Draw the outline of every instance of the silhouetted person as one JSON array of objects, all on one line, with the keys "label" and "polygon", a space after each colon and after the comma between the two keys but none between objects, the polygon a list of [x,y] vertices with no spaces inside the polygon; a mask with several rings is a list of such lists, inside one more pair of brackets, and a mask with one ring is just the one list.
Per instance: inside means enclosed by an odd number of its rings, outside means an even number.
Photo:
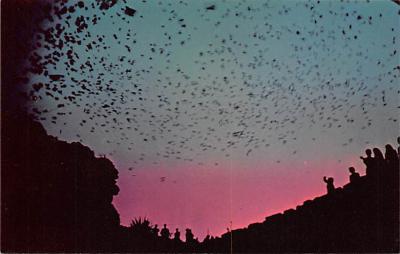
[{"label": "silhouetted person", "polygon": [[374,159],[371,155],[372,153],[370,149],[366,149],[365,154],[366,152],[367,157],[364,157],[360,156],[360,157],[363,161],[366,166],[366,175],[368,176],[372,174],[375,169],[375,164]]},{"label": "silhouetted person", "polygon": [[398,168],[399,164],[399,159],[397,153],[394,149],[390,144],[388,144],[384,147],[386,148],[385,155],[385,160],[388,167],[393,170],[394,169]]},{"label": "silhouetted person", "polygon": [[152,230],[153,234],[156,236],[158,236],[159,230],[158,226],[156,223],[154,227]]},{"label": "silhouetted person", "polygon": [[178,228],[176,228],[176,230],[174,234],[174,240],[180,242],[181,241],[180,237],[180,233]]},{"label": "silhouetted person", "polygon": [[379,148],[373,148],[374,158],[374,165],[378,171],[382,170],[382,168],[384,168],[386,163],[383,155]]},{"label": "silhouetted person", "polygon": [[169,239],[171,234],[169,231],[169,230],[166,226],[166,224],[164,224],[164,226],[161,231],[161,237],[164,239]]},{"label": "silhouetted person", "polygon": [[400,137],[397,138],[398,146],[397,150],[398,156],[399,159],[400,157]]},{"label": "silhouetted person", "polygon": [[186,236],[185,234],[186,239],[186,243],[193,243],[194,241],[194,236],[191,230],[192,229],[186,229]]},{"label": "silhouetted person", "polygon": [[360,177],[359,173],[356,172],[354,167],[349,167],[349,172],[351,173],[349,179],[350,177],[350,183],[355,183],[359,181]]},{"label": "silhouetted person", "polygon": [[323,179],[326,184],[327,182],[327,192],[328,194],[332,194],[335,190],[334,183],[334,179],[332,177],[326,178],[326,177],[325,175]]}]

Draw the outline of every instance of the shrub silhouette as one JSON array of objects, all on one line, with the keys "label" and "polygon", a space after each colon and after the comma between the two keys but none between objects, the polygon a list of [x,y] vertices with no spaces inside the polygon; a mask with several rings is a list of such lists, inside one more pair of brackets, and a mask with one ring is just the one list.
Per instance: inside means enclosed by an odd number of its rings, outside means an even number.
[{"label": "shrub silhouette", "polygon": [[129,229],[132,233],[142,235],[146,235],[150,236],[152,233],[152,227],[150,226],[150,222],[147,218],[143,218],[139,217],[140,218],[135,218],[135,219],[131,221]]}]

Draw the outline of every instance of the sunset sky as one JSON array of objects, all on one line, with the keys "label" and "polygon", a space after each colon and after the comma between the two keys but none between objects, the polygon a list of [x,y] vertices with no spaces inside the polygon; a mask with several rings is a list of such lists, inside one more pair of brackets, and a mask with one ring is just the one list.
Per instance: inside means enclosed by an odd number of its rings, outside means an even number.
[{"label": "sunset sky", "polygon": [[[207,233],[216,236],[226,232],[227,227],[240,228],[254,222],[262,222],[266,216],[300,205],[303,201],[324,194],[326,189],[321,177],[334,176],[336,187],[348,183],[348,166],[354,166],[363,175],[365,171],[359,157],[367,147],[383,147],[387,143],[394,144],[399,132],[398,124],[399,90],[399,6],[391,1],[245,1],[241,0],[215,1],[119,1],[105,12],[98,9],[94,1],[84,1],[84,7],[78,7],[66,17],[42,24],[44,28],[62,27],[63,45],[56,49],[43,47],[36,51],[38,55],[45,56],[56,51],[60,54],[46,64],[48,75],[64,75],[57,81],[49,76],[32,74],[26,92],[39,82],[51,84],[46,88],[35,91],[37,98],[28,105],[50,134],[67,141],[79,141],[88,146],[98,155],[106,155],[118,169],[120,193],[113,199],[123,225],[129,225],[131,218],[148,217],[153,224],[167,224],[171,231],[190,229],[201,241]],[[66,6],[78,6],[77,1],[69,1]],[[75,41],[68,40],[65,36],[74,37]],[[37,40],[45,45],[40,35]],[[137,10],[132,16],[131,9]]]}]

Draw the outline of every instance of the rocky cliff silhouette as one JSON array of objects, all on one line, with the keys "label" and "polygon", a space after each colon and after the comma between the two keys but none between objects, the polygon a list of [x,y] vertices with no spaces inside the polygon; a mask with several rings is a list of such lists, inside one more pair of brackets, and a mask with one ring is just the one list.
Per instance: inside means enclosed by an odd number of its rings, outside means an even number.
[{"label": "rocky cliff silhouette", "polygon": [[55,251],[85,251],[110,250],[112,244],[111,237],[115,238],[115,234],[119,229],[119,215],[111,203],[113,198],[119,190],[115,183],[119,173],[108,159],[95,157],[93,151],[79,143],[66,143],[48,135],[41,125],[20,114],[14,114],[10,115],[5,113],[2,120],[2,192],[2,224],[2,251],[20,252]]},{"label": "rocky cliff silhouette", "polygon": [[244,229],[237,229],[216,238],[208,237],[201,243],[194,239],[187,242],[160,236],[147,220],[137,220],[129,227],[119,226],[119,215],[111,203],[114,196],[119,192],[115,182],[119,174],[109,159],[96,157],[90,149],[79,143],[68,143],[48,135],[42,126],[23,114],[12,114],[3,113],[2,118],[2,224],[2,235],[1,250],[11,252],[235,252],[399,252],[399,166],[381,165],[374,174],[357,178],[350,183],[323,196],[307,201],[295,208],[267,217],[264,222],[252,224]]},{"label": "rocky cliff silhouette", "polygon": [[376,168],[377,172],[372,176],[364,176],[355,181],[335,190],[332,194],[328,194],[305,202],[295,208],[267,217],[264,222],[252,224],[244,229],[234,230],[213,241],[203,242],[203,249],[209,252],[259,252],[366,252],[374,253],[379,252],[399,252],[399,169],[398,164],[394,167],[384,166]]}]

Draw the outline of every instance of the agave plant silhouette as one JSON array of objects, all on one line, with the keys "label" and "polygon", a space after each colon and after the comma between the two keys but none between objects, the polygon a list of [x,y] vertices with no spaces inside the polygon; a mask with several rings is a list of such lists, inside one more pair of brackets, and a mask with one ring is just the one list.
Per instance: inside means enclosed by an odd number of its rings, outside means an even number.
[{"label": "agave plant silhouette", "polygon": [[132,232],[144,235],[147,234],[151,234],[152,230],[151,226],[150,225],[150,221],[145,217],[140,217],[132,220],[129,227]]}]

